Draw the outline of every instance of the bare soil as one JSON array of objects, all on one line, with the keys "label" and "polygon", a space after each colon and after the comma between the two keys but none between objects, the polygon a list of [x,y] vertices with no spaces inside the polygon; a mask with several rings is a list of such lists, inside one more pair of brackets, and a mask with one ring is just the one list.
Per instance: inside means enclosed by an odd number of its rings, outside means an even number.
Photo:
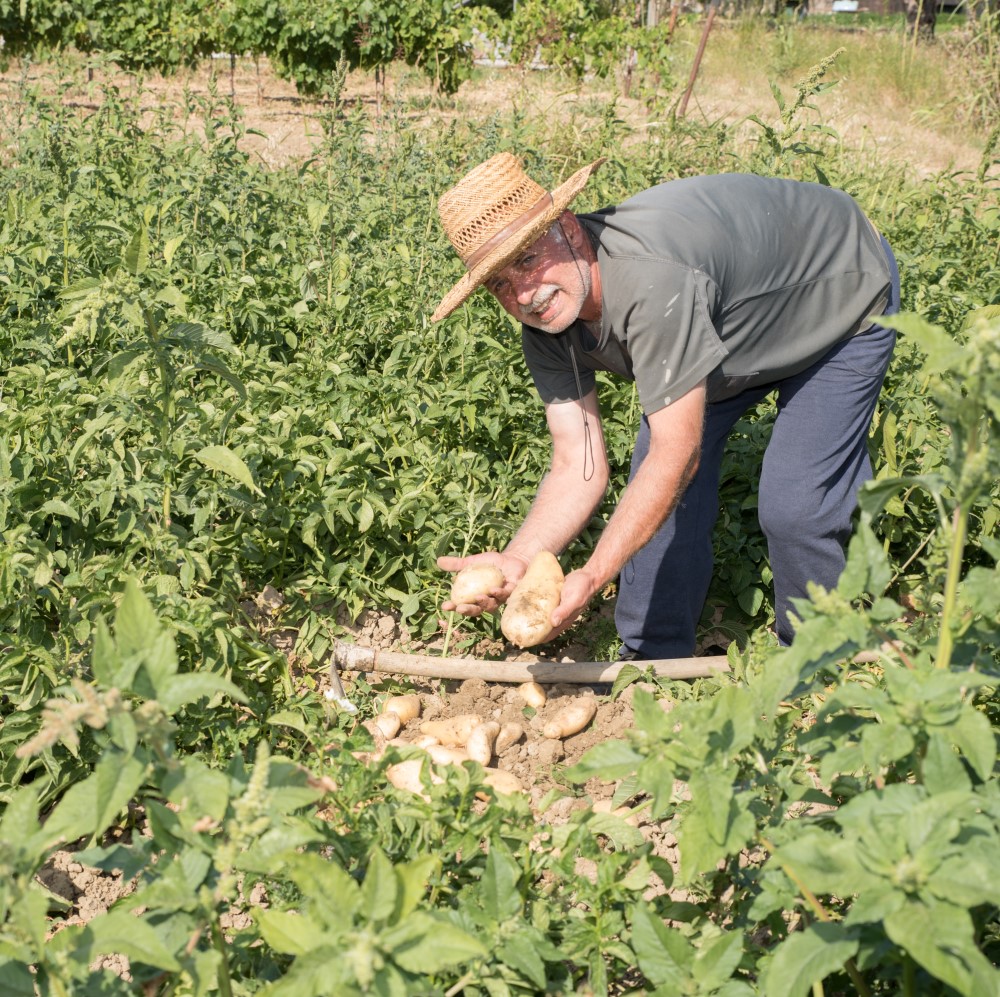
[{"label": "bare soil", "polygon": [[[340,98],[342,111],[361,107],[376,124],[390,114],[416,127],[435,129],[454,119],[488,121],[493,114],[518,110],[526,119],[544,121],[570,137],[599,127],[609,107],[632,129],[633,141],[642,141],[648,132],[668,125],[668,109],[679,98],[683,85],[656,95],[623,96],[619,80],[589,80],[573,85],[553,74],[522,68],[484,69],[450,98],[436,93],[426,76],[405,67],[392,67],[379,87],[371,73],[349,73]],[[271,169],[298,164],[316,154],[323,135],[324,120],[337,110],[328,102],[300,98],[293,84],[276,76],[267,62],[223,57],[206,60],[199,67],[168,78],[151,75],[141,77],[100,69],[88,72],[81,63],[74,71],[44,65],[12,66],[0,76],[0,104],[15,99],[21,86],[60,87],[64,100],[85,114],[99,107],[105,85],[138,99],[151,116],[165,104],[182,108],[187,95],[233,99],[248,129],[241,146]],[[925,108],[905,106],[885,93],[875,94],[862,83],[851,81],[824,97],[811,119],[838,132],[846,145],[861,149],[874,161],[890,159],[906,162],[915,175],[931,175],[947,170],[974,171],[982,156],[982,136],[964,135],[952,119],[949,128]],[[694,122],[726,122],[736,133],[757,134],[758,128],[747,120],[752,114],[774,122],[778,114],[765,71],[749,77],[728,63],[730,46],[710,45],[686,115]],[[188,122],[177,116],[176,126],[195,131],[203,126],[196,113]]]}]

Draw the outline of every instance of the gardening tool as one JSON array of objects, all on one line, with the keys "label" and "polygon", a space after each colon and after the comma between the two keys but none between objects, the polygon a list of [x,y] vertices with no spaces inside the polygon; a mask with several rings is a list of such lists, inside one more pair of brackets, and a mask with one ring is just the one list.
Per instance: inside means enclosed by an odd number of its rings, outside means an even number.
[{"label": "gardening tool", "polygon": [[[339,690],[329,699],[346,700],[338,669],[353,671],[379,671],[398,674],[449,679],[481,678],[487,681],[519,684],[526,681],[545,683],[597,684],[614,682],[624,662],[561,662],[539,659],[528,661],[493,661],[474,658],[426,656],[366,648],[336,640],[332,650],[331,671],[332,691]],[[648,660],[635,663],[642,669],[652,669],[655,676],[679,679],[693,679],[730,671],[727,657],[715,656]]]},{"label": "gardening tool", "polygon": [[[331,661],[330,676],[331,688],[325,692],[325,698],[335,704],[341,711],[351,714],[358,714],[358,707],[352,703],[347,696],[338,672],[338,659],[336,649]],[[337,641],[338,645],[342,642]]]}]

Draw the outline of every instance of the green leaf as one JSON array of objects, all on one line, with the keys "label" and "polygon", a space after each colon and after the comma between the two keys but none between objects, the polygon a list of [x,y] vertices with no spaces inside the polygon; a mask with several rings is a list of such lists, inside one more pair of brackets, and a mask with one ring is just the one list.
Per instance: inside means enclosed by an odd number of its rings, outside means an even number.
[{"label": "green leaf", "polygon": [[451,966],[487,956],[487,949],[480,941],[458,927],[424,912],[418,911],[413,913],[399,925],[382,933],[379,941],[395,963],[407,972],[423,974],[438,973]]},{"label": "green leaf", "polygon": [[308,736],[309,732],[307,724],[301,712],[296,710],[283,710],[267,716],[267,723],[271,725],[288,727]]},{"label": "green leaf", "polygon": [[754,586],[742,589],[737,594],[737,603],[746,615],[754,618],[760,609],[764,599],[764,593],[761,588]]},{"label": "green leaf", "polygon": [[984,782],[990,779],[997,759],[996,737],[991,724],[985,715],[966,705],[962,710],[957,722],[949,727],[941,728],[941,733],[957,747],[978,777]]},{"label": "green leaf", "polygon": [[375,515],[373,507],[366,499],[362,499],[356,514],[356,521],[358,526],[359,532],[364,533],[368,531],[373,524]]},{"label": "green leaf", "polygon": [[99,761],[94,769],[95,821],[92,833],[99,834],[106,830],[134,797],[142,784],[147,767],[144,761],[135,756],[125,758],[118,752],[107,752]]},{"label": "green leaf", "polygon": [[711,992],[730,979],[740,963],[743,953],[743,934],[737,930],[724,933],[702,945],[695,958],[693,966],[693,976],[702,992]]},{"label": "green leaf", "polygon": [[136,276],[144,272],[148,266],[150,251],[148,231],[143,227],[134,233],[123,254],[123,263],[126,270]]},{"label": "green leaf", "polygon": [[709,869],[725,856],[737,853],[754,833],[755,825],[753,815],[742,801],[737,798],[732,784],[725,773],[715,770],[702,770],[692,774],[689,780],[691,800],[684,813],[678,836],[682,868],[686,877]]},{"label": "green leaf", "polygon": [[181,966],[174,954],[166,946],[155,928],[142,918],[125,909],[116,909],[91,920],[81,935],[80,943],[88,952],[90,961],[98,954],[123,954],[133,961],[140,962],[166,971],[175,972],[180,970]]},{"label": "green leaf", "polygon": [[705,740],[713,755],[724,763],[753,742],[760,711],[754,697],[746,687],[730,686],[720,690],[700,713],[707,719]]},{"label": "green leaf", "polygon": [[307,217],[311,231],[315,235],[319,230],[329,213],[330,207],[329,202],[325,201],[308,201],[306,205]]},{"label": "green leaf", "polygon": [[64,517],[76,522],[80,519],[79,512],[62,500],[53,499],[46,502],[39,508],[38,512],[47,516],[51,515]]},{"label": "green leaf", "polygon": [[649,692],[642,688],[636,688],[633,698],[633,709],[636,728],[652,738],[670,740],[676,721],[670,718],[661,706],[659,701]]},{"label": "green leaf", "polygon": [[633,907],[631,914],[631,944],[643,974],[656,986],[669,985],[677,994],[688,977],[688,968],[692,962],[690,944],[678,932],[670,928],[644,903]]},{"label": "green leaf", "polygon": [[906,894],[901,890],[894,887],[887,879],[857,894],[843,923],[850,927],[863,924],[874,924],[882,921],[906,902]]},{"label": "green leaf", "polygon": [[86,779],[72,786],[56,807],[39,834],[39,838],[53,843],[91,836],[104,830],[135,794],[142,782],[146,765],[134,757],[125,759],[119,752],[111,752],[104,755],[98,762],[93,773]]},{"label": "green leaf", "polygon": [[640,830],[627,822],[620,816],[610,813],[595,813],[591,812],[586,814],[585,819],[586,826],[591,833],[601,835],[609,839],[616,850],[625,851],[641,847],[644,839]]},{"label": "green leaf", "polygon": [[161,788],[171,802],[179,805],[182,811],[195,819],[206,816],[219,822],[225,816],[230,796],[230,779],[225,773],[209,767],[206,763],[195,757],[185,757],[177,767],[172,769],[162,777]]},{"label": "green leaf", "polygon": [[129,578],[115,617],[115,636],[119,650],[123,654],[133,654],[147,651],[162,631],[159,621],[141,587],[134,578]]},{"label": "green leaf", "polygon": [[961,583],[959,599],[975,611],[995,621],[1000,611],[999,597],[1000,589],[1000,564],[991,569],[976,567],[971,569]]},{"label": "green leaf", "polygon": [[[609,740],[600,743],[587,750],[576,764],[566,770],[566,775],[572,782],[583,783],[595,775],[610,780],[621,778],[634,772],[643,761],[643,757],[623,740]],[[656,711],[663,715],[658,707]]]},{"label": "green leaf", "polygon": [[616,699],[623,690],[635,682],[642,680],[644,676],[644,672],[632,663],[624,663],[620,667],[614,681],[611,693],[612,700]]},{"label": "green leaf", "polygon": [[[140,670],[137,674],[134,691],[148,698],[157,698],[177,672],[178,664],[175,641],[172,634],[161,629],[149,632],[146,636],[146,644],[142,649]],[[141,681],[143,675],[149,680],[150,689],[144,688]]]},{"label": "green leaf", "polygon": [[396,874],[391,864],[380,848],[374,848],[367,866],[361,892],[363,911],[370,921],[383,922],[389,920],[395,911],[400,887]]},{"label": "green leaf", "polygon": [[[227,333],[213,329],[199,322],[178,322],[171,326],[165,338],[189,348],[207,346],[230,353],[237,353],[231,337]],[[223,369],[229,371],[223,365]]]},{"label": "green leaf", "polygon": [[945,903],[914,900],[886,918],[884,924],[886,934],[930,974],[967,997],[981,997],[973,988],[974,979],[982,972],[981,962],[986,962],[985,958],[975,947],[973,922],[967,910]]},{"label": "green leaf", "polygon": [[0,958],[0,991],[11,997],[22,995],[26,997],[34,997],[37,992],[35,985],[35,975],[31,973],[26,965],[13,959]]},{"label": "green leaf", "polygon": [[290,911],[262,910],[258,909],[253,912],[262,938],[275,952],[298,957],[331,942],[329,928],[318,924],[308,916]]},{"label": "green leaf", "polygon": [[1000,839],[996,835],[988,839],[981,835],[961,847],[960,852],[943,860],[927,883],[927,891],[946,902],[968,908],[995,903],[997,898],[996,877],[1000,864]]},{"label": "green leaf", "polygon": [[534,939],[529,932],[522,930],[506,940],[494,951],[493,958],[521,973],[541,993],[545,991],[546,979],[545,965]]},{"label": "green leaf", "polygon": [[941,328],[912,313],[902,313],[891,316],[883,316],[880,320],[884,325],[894,328],[917,345],[918,349],[925,355],[924,370],[929,373],[946,373],[964,368],[965,348],[961,342]]},{"label": "green leaf", "polygon": [[299,853],[292,852],[278,858],[273,864],[275,869],[284,868],[296,885],[310,901],[312,913],[320,915],[325,925],[338,931],[351,923],[360,905],[360,888],[357,882],[343,869],[333,861],[311,853]]},{"label": "green leaf", "polygon": [[98,684],[105,688],[117,687],[122,680],[118,677],[122,667],[122,661],[104,618],[97,618],[94,631],[93,648],[91,656],[91,669]]},{"label": "green leaf", "polygon": [[150,853],[155,849],[150,839],[140,839],[140,841],[129,846],[118,844],[112,846],[87,849],[74,853],[77,860],[83,864],[109,872],[118,871],[126,881],[133,878],[150,865]]},{"label": "green leaf", "polygon": [[882,767],[907,756],[913,749],[915,744],[913,736],[908,727],[892,718],[881,724],[869,724],[864,728],[861,739],[862,757],[869,770],[878,773]]},{"label": "green leaf", "polygon": [[967,770],[961,761],[954,745],[946,736],[948,729],[944,728],[931,733],[928,738],[921,769],[924,785],[930,793],[935,794],[959,788],[971,789],[971,780]]},{"label": "green leaf", "polygon": [[879,877],[867,871],[859,861],[857,840],[838,836],[815,827],[806,827],[801,830],[796,837],[778,848],[774,856],[779,865],[790,867],[798,880],[802,881],[815,893],[834,893],[847,896],[866,891],[877,891],[882,883]]},{"label": "green leaf", "polygon": [[767,994],[779,994],[783,997],[798,997],[807,993],[813,984],[820,982],[832,973],[839,971],[847,960],[854,957],[858,950],[858,942],[843,925],[829,922],[816,922],[800,933],[794,933],[778,946],[763,977],[761,992]]},{"label": "green leaf", "polygon": [[259,495],[263,494],[254,481],[250,471],[248,467],[239,455],[224,445],[213,445],[205,447],[193,455],[196,459],[211,470],[215,470],[228,476],[245,486],[254,493]]},{"label": "green leaf", "polygon": [[498,838],[492,841],[480,887],[483,906],[493,922],[501,926],[521,913],[523,904],[518,885],[520,871],[506,845]]},{"label": "green leaf", "polygon": [[395,870],[400,888],[393,920],[399,920],[405,918],[415,909],[427,891],[430,877],[440,866],[440,860],[436,855],[427,854],[404,864],[397,864]]},{"label": "green leaf", "polygon": [[171,266],[173,258],[177,250],[183,242],[186,237],[183,233],[166,241],[163,248],[163,256],[168,268]]},{"label": "green leaf", "polygon": [[88,778],[69,788],[58,803],[39,834],[39,838],[50,844],[55,844],[91,836],[97,824],[96,791],[97,776],[95,772]]},{"label": "green leaf", "polygon": [[[877,596],[881,595],[891,579],[892,573],[886,553],[881,543],[871,528],[869,518],[863,517],[849,543],[846,563],[837,585],[837,591],[848,599],[856,599],[867,594]],[[895,494],[891,491],[886,494]]]},{"label": "green leaf", "polygon": [[5,912],[5,925],[4,938],[0,940],[0,954],[6,955],[33,962],[48,944],[48,934],[51,929],[48,900],[42,892],[29,888],[15,897]]},{"label": "green leaf", "polygon": [[204,672],[195,672],[171,676],[162,690],[158,689],[158,701],[168,715],[173,715],[185,705],[221,693],[240,703],[248,702],[247,698],[240,689],[224,677]]},{"label": "green leaf", "polygon": [[85,277],[64,287],[60,292],[58,296],[60,300],[72,301],[77,299],[90,297],[94,292],[102,286],[102,282],[101,278],[95,277]]},{"label": "green leaf", "polygon": [[[38,793],[31,788],[20,787],[15,790],[0,817],[0,840],[17,848],[23,848],[39,830],[38,807]],[[40,857],[44,849],[40,849],[36,857]]]}]

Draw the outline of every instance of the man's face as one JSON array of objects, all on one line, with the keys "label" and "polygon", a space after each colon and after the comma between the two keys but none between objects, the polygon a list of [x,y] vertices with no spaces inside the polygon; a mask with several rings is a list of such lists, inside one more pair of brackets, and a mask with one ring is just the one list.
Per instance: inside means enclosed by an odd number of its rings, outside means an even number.
[{"label": "man's face", "polygon": [[592,280],[588,264],[569,242],[558,221],[547,233],[530,246],[514,261],[487,281],[485,286],[511,315],[530,326],[552,334],[563,332],[578,318],[591,293]]}]

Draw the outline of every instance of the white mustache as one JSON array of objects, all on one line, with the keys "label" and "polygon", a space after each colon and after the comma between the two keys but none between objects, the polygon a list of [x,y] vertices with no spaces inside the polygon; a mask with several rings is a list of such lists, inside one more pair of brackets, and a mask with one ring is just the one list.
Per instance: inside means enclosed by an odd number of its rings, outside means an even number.
[{"label": "white mustache", "polygon": [[559,290],[558,286],[553,285],[549,285],[540,289],[533,298],[528,309],[524,310],[529,314],[541,312],[547,307],[552,298]]}]

